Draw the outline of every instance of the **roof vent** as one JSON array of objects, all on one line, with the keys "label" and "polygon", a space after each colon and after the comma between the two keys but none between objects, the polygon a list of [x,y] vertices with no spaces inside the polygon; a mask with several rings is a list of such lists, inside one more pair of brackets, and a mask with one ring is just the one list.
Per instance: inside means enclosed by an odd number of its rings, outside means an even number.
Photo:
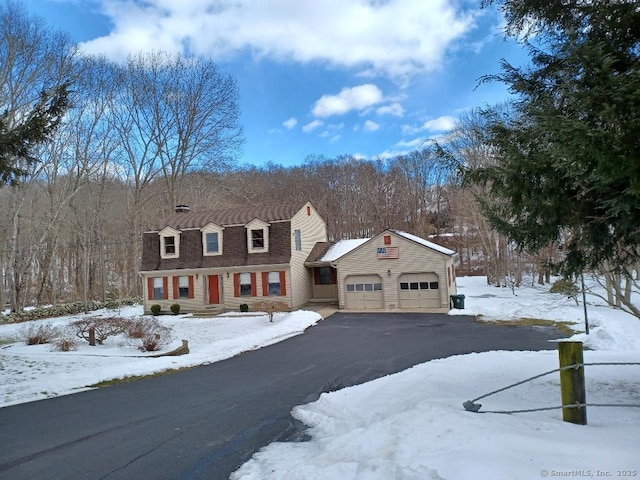
[{"label": "roof vent", "polygon": [[187,205],[176,205],[175,208],[175,213],[187,213],[190,211],[190,207]]}]

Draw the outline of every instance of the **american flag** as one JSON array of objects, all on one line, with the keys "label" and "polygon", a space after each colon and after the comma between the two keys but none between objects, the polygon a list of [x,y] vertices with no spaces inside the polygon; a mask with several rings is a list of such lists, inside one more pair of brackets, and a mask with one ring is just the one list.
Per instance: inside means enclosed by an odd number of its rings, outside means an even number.
[{"label": "american flag", "polygon": [[377,259],[399,259],[399,247],[378,247],[377,254]]}]

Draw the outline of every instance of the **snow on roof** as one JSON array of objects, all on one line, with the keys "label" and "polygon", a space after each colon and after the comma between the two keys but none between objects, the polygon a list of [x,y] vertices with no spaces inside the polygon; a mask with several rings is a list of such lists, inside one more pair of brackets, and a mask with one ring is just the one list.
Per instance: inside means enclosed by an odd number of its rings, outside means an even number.
[{"label": "snow on roof", "polygon": [[366,238],[364,239],[355,239],[341,240],[331,247],[319,261],[326,262],[330,262],[334,261],[353,250],[364,243],[371,239]]},{"label": "snow on roof", "polygon": [[446,255],[455,255],[456,252],[439,245],[403,231],[395,230],[391,230],[395,233],[403,237],[418,243],[432,249],[437,251]]}]

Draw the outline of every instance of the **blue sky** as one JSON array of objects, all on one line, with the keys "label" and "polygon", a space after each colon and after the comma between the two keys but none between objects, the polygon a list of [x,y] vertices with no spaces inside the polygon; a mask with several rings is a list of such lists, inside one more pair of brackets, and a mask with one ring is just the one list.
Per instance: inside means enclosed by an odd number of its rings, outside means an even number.
[{"label": "blue sky", "polygon": [[501,57],[517,65],[525,61],[524,51],[501,34],[502,18],[495,9],[479,10],[478,2],[459,0],[30,0],[24,2],[28,11],[44,18],[50,27],[67,32],[86,52],[105,55],[114,60],[122,60],[130,53],[160,49],[173,52],[193,53],[213,59],[223,72],[236,77],[240,93],[241,121],[247,139],[239,163],[261,165],[271,162],[286,166],[302,164],[309,154],[328,156],[352,155],[364,158],[386,157],[407,152],[450,129],[460,113],[471,108],[496,103],[507,97],[503,84],[478,84],[479,76],[498,72]]}]

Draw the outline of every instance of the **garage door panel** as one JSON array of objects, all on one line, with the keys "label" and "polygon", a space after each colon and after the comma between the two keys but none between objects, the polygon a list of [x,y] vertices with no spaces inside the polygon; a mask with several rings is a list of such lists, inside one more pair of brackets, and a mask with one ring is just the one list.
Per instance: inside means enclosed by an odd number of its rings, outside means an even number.
[{"label": "garage door panel", "polygon": [[438,277],[435,273],[429,272],[421,273],[409,273],[400,275],[398,287],[399,289],[399,298],[400,308],[436,308],[440,307],[440,285]]},{"label": "garage door panel", "polygon": [[384,304],[382,284],[382,279],[377,275],[352,275],[345,278],[345,300],[347,309],[374,309],[383,308]]}]

